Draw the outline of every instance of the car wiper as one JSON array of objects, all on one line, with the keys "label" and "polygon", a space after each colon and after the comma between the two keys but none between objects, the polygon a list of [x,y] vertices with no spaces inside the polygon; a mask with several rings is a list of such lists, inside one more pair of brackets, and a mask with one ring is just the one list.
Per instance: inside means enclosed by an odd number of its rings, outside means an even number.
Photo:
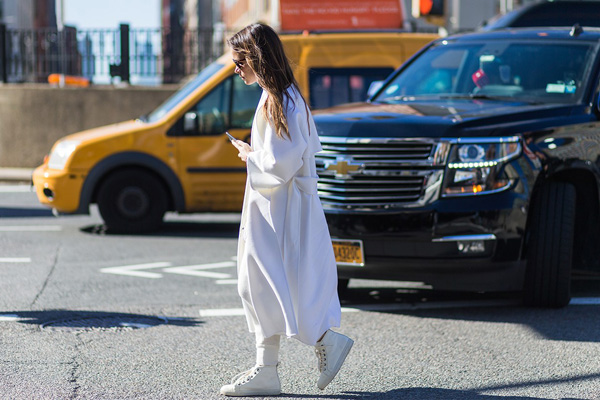
[{"label": "car wiper", "polygon": [[448,95],[440,96],[440,99],[477,99],[496,100],[504,100],[507,98],[504,98],[496,96],[491,96],[483,94],[466,94],[462,95]]},{"label": "car wiper", "polygon": [[378,99],[373,99],[373,101],[386,104],[398,101],[411,102],[411,101],[426,100],[437,99],[441,98],[437,95],[423,95],[419,96],[409,95],[401,95],[399,96],[391,97],[380,100]]},{"label": "car wiper", "polygon": [[485,100],[506,101],[526,103],[532,105],[541,104],[545,103],[540,101],[534,100],[529,100],[525,98],[517,98],[510,96],[493,96],[482,94],[466,94],[462,95],[450,95],[440,96],[441,99],[481,99]]}]

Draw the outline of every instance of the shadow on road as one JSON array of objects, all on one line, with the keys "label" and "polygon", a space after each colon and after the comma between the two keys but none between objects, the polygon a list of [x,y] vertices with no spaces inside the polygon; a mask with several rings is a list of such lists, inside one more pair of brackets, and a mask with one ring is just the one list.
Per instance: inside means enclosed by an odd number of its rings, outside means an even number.
[{"label": "shadow on road", "polygon": [[[596,301],[586,304],[570,305],[564,308],[552,309],[525,307],[521,305],[519,293],[480,293],[446,292],[388,287],[379,288],[369,287],[349,288],[342,296],[342,306],[369,311],[436,319],[518,324],[528,326],[549,340],[588,342],[600,342],[600,302]],[[600,281],[592,280],[585,282],[574,281],[573,295],[578,297],[587,296],[600,297]]]},{"label": "shadow on road", "polygon": [[64,331],[120,330],[126,330],[150,328],[155,326],[164,325],[183,326],[187,327],[198,326],[204,322],[192,318],[170,317],[140,314],[126,313],[119,313],[96,311],[82,311],[62,310],[29,311],[20,311],[4,312],[0,313],[5,318],[10,317],[16,322],[24,324],[37,325],[43,330]]},{"label": "shadow on road", "polygon": [[[202,238],[237,238],[239,230],[239,222],[164,222],[157,231],[145,234],[139,234],[140,236],[159,237],[179,237]],[[123,235],[132,236],[132,234],[123,234],[119,232],[113,232],[109,230],[103,225],[93,225],[80,228],[81,232],[98,235]]]},{"label": "shadow on road", "polygon": [[[495,385],[480,387],[470,390],[459,390],[425,387],[420,388],[416,387],[395,389],[390,391],[382,392],[378,392],[366,391],[362,392],[354,391],[349,391],[334,395],[323,395],[281,394],[288,398],[297,398],[334,399],[344,400],[361,399],[399,399],[422,400],[442,399],[445,400],[483,400],[492,399],[515,400],[526,400],[530,399],[541,400],[550,400],[550,398],[542,397],[515,396],[495,395],[485,394],[485,392],[496,390],[503,390],[519,388],[524,388],[558,384],[600,379],[600,373],[593,373],[567,377],[534,381],[528,381]],[[564,397],[557,400],[582,400],[578,398]]]},{"label": "shadow on road", "polygon": [[52,211],[50,209],[40,208],[26,208],[0,207],[0,218],[12,218],[35,217],[53,217]]},{"label": "shadow on road", "polygon": [[[477,393],[486,389],[468,390],[458,390],[435,388],[402,388],[384,392],[345,392],[335,395],[316,395],[288,394],[284,393],[281,395],[288,398],[335,399],[343,400],[362,399],[394,399],[427,400],[439,399],[448,400],[485,400],[492,399],[515,400],[550,400],[550,398],[540,397],[508,396],[499,396]],[[516,385],[520,386],[536,386],[542,384],[556,382],[529,382]],[[596,379],[600,377],[600,374],[584,375],[581,379]],[[561,398],[557,400],[582,400],[575,398]],[[562,380],[558,379],[556,383],[560,383]],[[574,380],[578,380],[579,377],[575,377]],[[508,389],[513,385],[507,385]]]},{"label": "shadow on road", "polygon": [[495,307],[491,313],[489,308],[450,309],[440,310],[421,310],[404,313],[416,316],[427,318],[499,323],[506,323],[524,325],[529,327],[548,340],[583,342],[600,342],[600,318],[598,318],[600,311],[600,305],[578,305],[557,309],[526,308],[517,306],[508,308],[502,307]]}]

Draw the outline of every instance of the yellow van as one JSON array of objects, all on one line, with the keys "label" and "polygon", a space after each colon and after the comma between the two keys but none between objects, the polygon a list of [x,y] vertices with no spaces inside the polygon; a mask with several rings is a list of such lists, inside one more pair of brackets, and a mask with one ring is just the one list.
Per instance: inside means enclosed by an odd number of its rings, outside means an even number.
[{"label": "yellow van", "polygon": [[[245,178],[245,167],[225,134],[227,130],[236,137],[248,141],[253,117],[261,90],[257,85],[247,86],[234,73],[234,65],[228,53],[202,71],[151,113],[136,120],[101,127],[66,136],[55,143],[45,162],[34,171],[33,180],[39,201],[61,213],[89,213],[89,205],[96,202],[102,217],[109,230],[125,232],[144,232],[157,228],[167,210],[181,213],[202,212],[231,212],[241,210]],[[335,33],[283,35],[282,39],[301,90],[313,109],[327,107],[341,103],[365,100],[370,83],[383,79],[426,44],[438,37],[434,34],[387,32],[366,33]]]}]

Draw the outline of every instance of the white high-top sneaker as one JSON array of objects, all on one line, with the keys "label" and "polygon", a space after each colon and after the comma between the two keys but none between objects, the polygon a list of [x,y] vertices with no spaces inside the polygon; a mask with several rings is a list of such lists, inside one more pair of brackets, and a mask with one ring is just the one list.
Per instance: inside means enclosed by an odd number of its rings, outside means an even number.
[{"label": "white high-top sneaker", "polygon": [[328,330],[323,337],[315,346],[315,350],[318,360],[318,368],[321,373],[317,385],[322,390],[331,382],[339,371],[349,352],[355,342],[346,336],[330,330]]},{"label": "white high-top sneaker", "polygon": [[237,397],[244,396],[260,396],[279,395],[281,392],[281,386],[277,371],[277,366],[261,366],[257,365],[251,369],[241,373],[234,377],[231,384],[225,385],[221,388],[220,393],[224,395]]}]

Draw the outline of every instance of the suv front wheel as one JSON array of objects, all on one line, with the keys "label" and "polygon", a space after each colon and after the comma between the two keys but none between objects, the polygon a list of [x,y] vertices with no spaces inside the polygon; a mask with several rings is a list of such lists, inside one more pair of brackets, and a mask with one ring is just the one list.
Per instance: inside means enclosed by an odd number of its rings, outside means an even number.
[{"label": "suv front wheel", "polygon": [[163,183],[151,173],[140,169],[130,169],[114,172],[105,179],[98,190],[97,202],[100,213],[109,231],[128,233],[138,233],[156,230],[161,224],[168,205],[167,194]]},{"label": "suv front wheel", "polygon": [[527,269],[525,277],[524,296],[524,301],[526,305],[541,307],[552,307],[556,308],[568,305],[570,298],[571,274],[573,256],[576,192],[573,185],[563,182],[549,182],[539,189],[532,213],[530,224],[530,235],[527,251]]}]

